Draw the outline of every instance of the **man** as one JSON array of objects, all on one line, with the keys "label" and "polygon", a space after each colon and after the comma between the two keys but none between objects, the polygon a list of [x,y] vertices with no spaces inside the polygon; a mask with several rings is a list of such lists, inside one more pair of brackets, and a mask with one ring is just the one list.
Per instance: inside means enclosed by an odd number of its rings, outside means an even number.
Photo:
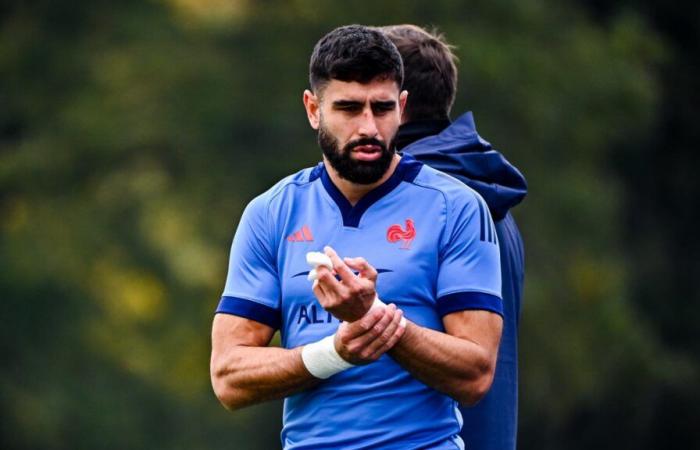
[{"label": "man", "polygon": [[[475,403],[491,385],[502,325],[501,279],[498,247],[493,224],[483,200],[473,190],[409,157],[395,154],[393,143],[407,95],[400,90],[404,71],[398,49],[379,31],[354,24],[331,31],[316,44],[310,62],[310,89],[302,95],[310,125],[317,131],[324,162],[288,177],[248,204],[234,237],[226,286],[213,323],[211,373],[215,394],[227,408],[234,409],[269,399],[286,397],[281,441],[286,449],[336,448],[429,449],[463,448],[457,402]],[[267,347],[276,329],[280,329],[283,349]],[[306,253],[323,249],[326,256]],[[307,256],[316,267],[309,273]]]},{"label": "man", "polygon": [[397,147],[422,162],[456,177],[475,190],[484,198],[494,219],[500,250],[504,312],[504,324],[494,381],[488,394],[474,407],[461,408],[464,424],[461,434],[469,449],[478,450],[494,450],[515,449],[517,438],[517,402],[518,396],[517,333],[520,314],[524,268],[523,243],[515,222],[509,211],[525,197],[527,187],[524,177],[484,140],[477,134],[471,113],[467,113],[450,125],[449,115],[456,93],[457,70],[452,52],[441,36],[432,34],[414,25],[400,25],[381,28],[397,47],[403,58],[405,75],[403,88],[408,90],[409,95],[397,137]]}]

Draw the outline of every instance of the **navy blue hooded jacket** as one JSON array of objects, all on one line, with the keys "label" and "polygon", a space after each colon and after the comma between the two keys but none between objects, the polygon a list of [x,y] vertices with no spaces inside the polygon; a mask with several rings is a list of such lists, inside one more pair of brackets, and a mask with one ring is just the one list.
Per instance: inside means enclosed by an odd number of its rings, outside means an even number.
[{"label": "navy blue hooded jacket", "polygon": [[515,222],[509,210],[521,202],[527,192],[527,186],[524,176],[486,141],[480,137],[476,131],[472,113],[468,112],[451,124],[446,120],[439,120],[408,122],[400,127],[396,140],[397,147],[425,164],[449,174],[460,180],[479,193],[487,203],[495,223],[499,241],[502,273],[502,293],[504,312],[504,323],[493,384],[488,394],[474,407],[461,407],[464,424],[461,434],[468,450],[503,450],[516,448],[517,426],[518,379],[517,343],[524,273],[524,256],[522,239]]}]

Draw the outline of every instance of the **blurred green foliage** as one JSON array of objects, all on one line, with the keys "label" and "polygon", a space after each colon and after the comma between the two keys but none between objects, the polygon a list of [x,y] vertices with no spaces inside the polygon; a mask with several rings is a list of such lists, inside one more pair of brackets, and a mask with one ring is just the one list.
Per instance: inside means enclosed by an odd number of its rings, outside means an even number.
[{"label": "blurred green foliage", "polygon": [[437,25],[456,46],[461,61],[459,91],[454,113],[474,109],[480,131],[529,177],[530,195],[515,212],[526,241],[527,271],[521,338],[521,449],[688,448],[700,445],[700,431],[692,425],[700,413],[697,319],[700,307],[693,277],[698,274],[693,205],[700,204],[695,145],[698,135],[698,6],[664,7],[651,1],[595,2],[521,0],[401,2],[369,2],[180,0],[60,2],[7,0],[0,7],[0,293],[2,364],[0,372],[0,447],[8,449],[147,449],[274,448],[279,446],[280,401],[229,414],[210,392],[208,369],[210,321],[224,282],[229,242],[246,201],[285,175],[316,162],[320,155],[300,104],[313,44],[331,28],[345,23]]}]

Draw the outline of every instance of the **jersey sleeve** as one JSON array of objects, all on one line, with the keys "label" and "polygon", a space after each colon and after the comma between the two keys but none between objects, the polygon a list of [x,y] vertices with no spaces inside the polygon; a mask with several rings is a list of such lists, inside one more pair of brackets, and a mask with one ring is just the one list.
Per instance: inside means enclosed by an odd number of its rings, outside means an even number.
[{"label": "jersey sleeve", "polygon": [[265,198],[261,196],[253,200],[244,211],[234,237],[230,253],[228,273],[223,295],[215,312],[235,315],[257,321],[276,329],[280,327],[280,286],[275,261],[274,243],[269,232],[270,223]]},{"label": "jersey sleeve", "polygon": [[449,210],[444,238],[444,244],[441,249],[437,286],[437,311],[442,316],[464,310],[487,310],[503,315],[503,306],[501,298],[501,273],[499,247],[496,230],[487,206],[481,197],[472,191],[468,191],[465,195],[458,198]]}]

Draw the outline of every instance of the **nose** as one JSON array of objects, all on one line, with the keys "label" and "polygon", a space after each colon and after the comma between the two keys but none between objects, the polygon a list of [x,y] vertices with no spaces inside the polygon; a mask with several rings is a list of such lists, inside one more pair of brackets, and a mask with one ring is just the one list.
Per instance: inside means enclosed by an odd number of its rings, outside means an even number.
[{"label": "nose", "polygon": [[360,122],[358,132],[362,137],[368,137],[373,138],[378,135],[378,130],[376,122],[376,118],[371,108],[365,108],[360,118],[359,117]]}]

